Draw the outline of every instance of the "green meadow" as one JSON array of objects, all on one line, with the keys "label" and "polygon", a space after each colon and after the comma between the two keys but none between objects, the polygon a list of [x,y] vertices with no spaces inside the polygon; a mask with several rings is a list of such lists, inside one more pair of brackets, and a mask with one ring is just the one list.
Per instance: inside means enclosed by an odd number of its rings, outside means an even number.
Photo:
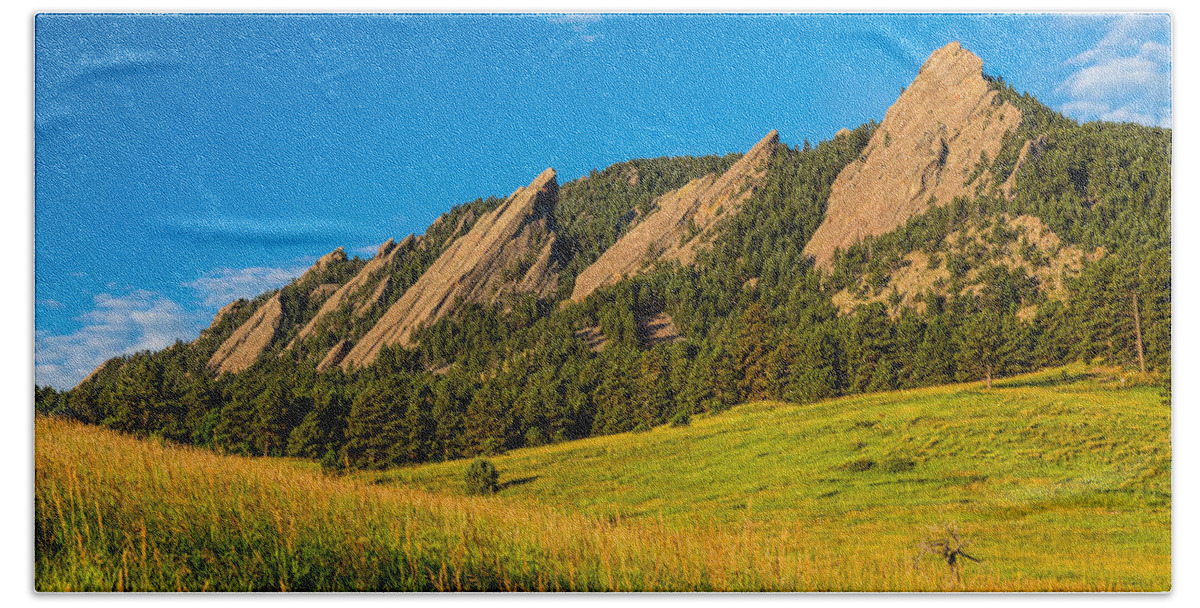
[{"label": "green meadow", "polygon": [[[805,405],[761,402],[694,419],[689,424],[518,450],[491,458],[500,472],[500,491],[492,497],[468,497],[462,490],[466,460],[331,478],[306,461],[227,456],[123,436],[97,428],[45,417],[36,421],[36,583],[39,590],[882,590],[1165,591],[1171,587],[1171,410],[1149,378],[1116,370],[1075,365],[995,382],[990,390],[977,383],[849,397]],[[935,548],[941,540],[979,562],[959,557],[953,568]]]}]

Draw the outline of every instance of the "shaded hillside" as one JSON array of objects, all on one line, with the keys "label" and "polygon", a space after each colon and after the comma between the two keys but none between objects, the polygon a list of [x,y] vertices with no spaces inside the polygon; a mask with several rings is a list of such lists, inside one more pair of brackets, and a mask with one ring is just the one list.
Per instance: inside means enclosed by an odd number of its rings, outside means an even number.
[{"label": "shaded hillside", "polygon": [[638,221],[653,210],[655,199],[705,175],[725,173],[741,156],[740,152],[723,156],[675,157],[639,159],[618,163],[601,171],[594,170],[587,175],[562,186],[556,215],[560,234],[560,243],[568,259],[561,273],[559,295],[565,297],[573,293],[575,277],[592,264]]},{"label": "shaded hillside", "polygon": [[1065,301],[1068,296],[1066,282],[1079,276],[1085,261],[1095,261],[1104,255],[1103,247],[1087,253],[1076,246],[1066,244],[1036,217],[1027,215],[1012,217],[1001,213],[988,225],[968,224],[946,235],[942,242],[928,242],[918,250],[908,252],[886,272],[881,268],[857,279],[854,283],[833,295],[833,302],[847,314],[859,305],[885,301],[891,315],[899,315],[901,308],[915,308],[922,311],[939,299],[966,292],[977,294],[998,284],[1000,273],[1009,275],[1004,280],[1016,293],[1013,300],[1021,302],[1018,312],[1025,321],[1033,317],[1038,305],[1050,300]]},{"label": "shaded hillside", "polygon": [[[218,373],[234,373],[244,370],[256,361],[261,354],[269,348],[276,338],[284,318],[283,302],[294,302],[297,291],[308,291],[307,295],[302,295],[305,301],[296,308],[302,308],[321,301],[328,297],[331,291],[328,287],[336,287],[336,281],[352,271],[352,265],[348,261],[342,249],[338,248],[320,259],[300,277],[289,285],[290,290],[282,290],[255,311],[252,316],[236,329],[230,337],[217,348],[208,365]],[[219,322],[224,315],[220,311],[214,320],[214,324]]]},{"label": "shaded hillside", "polygon": [[321,306],[317,313],[299,332],[288,346],[289,349],[298,341],[302,341],[312,335],[319,324],[332,314],[345,307],[349,307],[355,315],[360,315],[380,300],[391,281],[385,270],[394,260],[397,255],[405,252],[415,244],[415,239],[411,234],[398,244],[390,238],[380,246],[375,256],[351,279],[337,288]]}]

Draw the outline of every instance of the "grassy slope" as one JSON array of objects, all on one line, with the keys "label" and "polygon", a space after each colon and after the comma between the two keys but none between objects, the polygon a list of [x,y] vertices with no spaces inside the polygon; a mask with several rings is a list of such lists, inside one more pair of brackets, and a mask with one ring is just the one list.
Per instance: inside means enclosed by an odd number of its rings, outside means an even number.
[{"label": "grassy slope", "polygon": [[[912,551],[937,528],[953,524],[972,541],[970,553],[987,561],[971,568],[1008,580],[1031,577],[1091,585],[1107,584],[1159,590],[1170,585],[1170,412],[1153,385],[1134,386],[1137,379],[1077,366],[1000,381],[991,392],[972,384],[844,398],[801,406],[773,403],[747,404],[681,428],[660,427],[646,434],[624,434],[518,451],[493,460],[501,471],[502,497],[530,497],[566,511],[607,517],[660,518],[680,528],[710,519],[727,526],[744,522],[797,534],[801,545],[861,548],[883,556]],[[380,481],[442,492],[457,492],[466,463],[459,461],[375,474]],[[873,468],[856,473],[853,462],[874,461]]]},{"label": "grassy slope", "polygon": [[[38,589],[684,589],[859,589],[863,590],[988,589],[1163,590],[1170,586],[1170,412],[1150,385],[1124,387],[1079,367],[1008,380],[990,392],[968,385],[850,398],[810,405],[752,404],[678,428],[592,439],[520,451],[495,459],[506,486],[497,498],[458,497],[463,461],[333,480],[296,461],[237,458],[135,440],[92,427],[39,418],[36,431],[35,570]],[[960,579],[917,547],[947,524],[956,526],[982,564],[967,564]],[[866,471],[852,472],[845,465],[866,459],[879,463]]]}]

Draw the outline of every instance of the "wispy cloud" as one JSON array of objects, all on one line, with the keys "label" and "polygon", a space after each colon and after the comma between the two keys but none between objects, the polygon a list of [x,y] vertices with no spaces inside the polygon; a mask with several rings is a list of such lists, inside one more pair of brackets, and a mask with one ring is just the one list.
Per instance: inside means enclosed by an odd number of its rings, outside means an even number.
[{"label": "wispy cloud", "polygon": [[1064,113],[1082,120],[1102,120],[1135,122],[1148,125],[1170,127],[1172,118],[1171,103],[1171,58],[1169,17],[1165,15],[1126,15],[1113,21],[1110,31],[1098,44],[1066,61],[1067,66],[1074,70],[1058,88],[1069,100],[1059,107]]},{"label": "wispy cloud", "polygon": [[206,243],[225,242],[240,244],[253,243],[268,245],[291,244],[310,242],[320,242],[336,236],[341,236],[353,231],[354,227],[340,219],[300,219],[288,220],[277,218],[264,219],[228,217],[206,218],[180,218],[172,217],[158,221],[156,228],[172,232],[183,237],[190,237]]},{"label": "wispy cloud", "polygon": [[299,266],[292,268],[257,267],[237,269],[229,268],[218,268],[210,271],[194,281],[182,284],[195,290],[202,305],[211,308],[221,307],[239,298],[249,298],[284,285],[304,272],[307,267]]},{"label": "wispy cloud", "polygon": [[573,46],[578,43],[589,44],[604,39],[604,35],[599,33],[590,33],[589,27],[600,22],[604,19],[604,15],[595,13],[567,13],[547,16],[547,21],[553,24],[565,26],[571,30],[572,34],[567,37],[565,41],[566,46]]},{"label": "wispy cloud", "polygon": [[359,256],[359,257],[368,258],[374,257],[382,244],[382,242],[380,243],[372,244],[359,247],[353,249],[352,252]]},{"label": "wispy cloud", "polygon": [[598,22],[604,18],[604,15],[599,13],[563,13],[561,14],[554,14],[547,16],[547,21],[551,23],[562,24],[577,24]]},{"label": "wispy cloud", "polygon": [[[84,325],[77,330],[63,335],[39,330],[35,336],[35,382],[40,385],[50,385],[60,389],[70,389],[102,363],[116,356],[148,350],[162,350],[180,339],[187,340],[195,337],[211,315],[211,311],[241,297],[252,297],[285,284],[304,272],[305,265],[292,268],[255,267],[238,269],[217,268],[184,285],[195,290],[202,310],[188,310],[158,292],[108,285],[111,292],[94,295],[94,309],[76,318]],[[46,300],[41,305],[52,306],[54,301]]]},{"label": "wispy cloud", "polygon": [[173,301],[154,292],[143,290],[134,290],[124,295],[101,294],[94,296],[94,309],[76,319],[84,323],[83,327],[69,334],[61,335],[40,331],[35,334],[35,382],[40,385],[50,385],[62,389],[71,388],[102,363],[115,356],[146,350],[158,350],[197,333],[197,319]]}]

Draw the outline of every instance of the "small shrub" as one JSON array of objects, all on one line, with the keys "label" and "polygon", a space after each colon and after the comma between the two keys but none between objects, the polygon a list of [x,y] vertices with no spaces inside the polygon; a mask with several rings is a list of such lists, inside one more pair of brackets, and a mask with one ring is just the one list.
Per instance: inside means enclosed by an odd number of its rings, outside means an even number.
[{"label": "small shrub", "polygon": [[525,442],[528,447],[535,447],[543,445],[547,442],[544,434],[539,427],[532,427],[525,433]]},{"label": "small shrub", "polygon": [[552,438],[553,443],[561,443],[569,440],[569,437],[564,429],[560,429],[554,432],[553,439]]},{"label": "small shrub", "polygon": [[465,492],[470,495],[489,495],[495,493],[498,488],[498,472],[493,463],[488,460],[476,458],[467,468],[464,476]]},{"label": "small shrub", "polygon": [[685,411],[678,411],[672,418],[670,423],[671,427],[682,427],[690,425],[690,414]]},{"label": "small shrub", "polygon": [[336,452],[331,448],[326,451],[320,462],[322,472],[328,474],[340,474],[343,470],[343,463],[338,457]]},{"label": "small shrub", "polygon": [[642,433],[649,432],[651,429],[649,425],[645,421],[641,421],[633,430],[634,433]]},{"label": "small shrub", "polygon": [[876,466],[877,463],[870,459],[862,458],[847,463],[841,467],[845,470],[852,472],[864,472],[871,469]]}]

